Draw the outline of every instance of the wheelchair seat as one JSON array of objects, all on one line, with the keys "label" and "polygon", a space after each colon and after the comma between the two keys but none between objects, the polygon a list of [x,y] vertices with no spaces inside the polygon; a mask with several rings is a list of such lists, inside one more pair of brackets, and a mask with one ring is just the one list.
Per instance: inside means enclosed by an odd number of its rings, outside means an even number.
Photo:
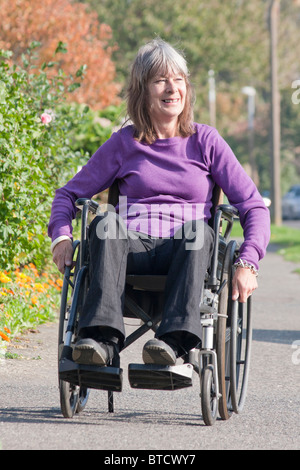
[{"label": "wheelchair seat", "polygon": [[126,276],[126,283],[136,289],[154,292],[162,292],[165,290],[165,286],[167,277],[166,275],[135,275],[131,274]]}]

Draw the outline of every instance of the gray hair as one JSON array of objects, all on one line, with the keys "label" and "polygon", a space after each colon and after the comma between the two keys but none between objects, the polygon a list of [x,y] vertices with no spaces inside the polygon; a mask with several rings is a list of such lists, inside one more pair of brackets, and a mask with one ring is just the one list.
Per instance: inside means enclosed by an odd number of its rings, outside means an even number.
[{"label": "gray hair", "polygon": [[136,136],[139,141],[143,140],[148,143],[153,143],[157,137],[148,112],[148,105],[147,101],[148,87],[149,80],[159,74],[163,76],[171,72],[178,73],[183,76],[186,82],[187,91],[185,107],[179,118],[179,133],[184,137],[191,135],[195,132],[193,122],[193,105],[194,97],[192,87],[189,81],[189,73],[186,61],[182,53],[179,53],[176,49],[166,42],[158,37],[140,48],[134,61],[132,66],[130,79],[127,94],[127,111],[129,119],[134,123]]},{"label": "gray hair", "polygon": [[169,72],[178,73],[188,78],[189,73],[186,61],[183,55],[176,50],[176,49],[166,42],[159,38],[160,39],[155,39],[140,48],[136,57],[133,68],[137,79],[144,85],[148,83],[148,81],[159,73],[166,76]]}]

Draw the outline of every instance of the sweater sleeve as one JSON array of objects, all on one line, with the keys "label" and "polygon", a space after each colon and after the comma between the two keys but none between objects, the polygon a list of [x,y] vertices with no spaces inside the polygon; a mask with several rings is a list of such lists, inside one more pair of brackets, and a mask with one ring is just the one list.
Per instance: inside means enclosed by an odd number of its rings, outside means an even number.
[{"label": "sweater sleeve", "polygon": [[79,198],[91,198],[96,194],[108,188],[118,176],[118,172],[121,167],[121,156],[122,156],[119,133],[114,133],[109,140],[100,147],[81,170],[63,187],[56,190],[54,199],[52,205],[51,215],[48,227],[48,235],[53,241],[60,237],[68,237],[72,239],[72,221],[75,217],[77,210],[74,202]]},{"label": "sweater sleeve", "polygon": [[244,241],[240,248],[240,258],[245,260],[252,264],[258,269],[258,263],[265,255],[267,246],[270,239],[270,214],[256,186],[240,164],[229,146],[217,131],[213,130],[207,137],[206,148],[206,157],[210,163],[211,167],[211,174],[215,183],[220,186],[226,195],[230,203],[238,209],[240,216],[240,221],[244,234]]}]

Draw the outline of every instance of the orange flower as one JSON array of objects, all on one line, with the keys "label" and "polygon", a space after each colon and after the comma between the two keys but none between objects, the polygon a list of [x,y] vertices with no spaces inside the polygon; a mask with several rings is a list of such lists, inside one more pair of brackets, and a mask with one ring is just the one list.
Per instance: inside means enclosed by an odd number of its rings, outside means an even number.
[{"label": "orange flower", "polygon": [[34,285],[34,289],[37,291],[42,293],[45,292],[45,287],[40,283],[35,283]]},{"label": "orange flower", "polygon": [[8,342],[10,342],[10,338],[4,333],[1,331],[0,332],[0,337],[4,340]]},{"label": "orange flower", "polygon": [[57,279],[56,282],[58,286],[62,287],[63,286],[63,282],[62,279]]},{"label": "orange flower", "polygon": [[0,282],[5,283],[12,282],[11,278],[8,277],[5,273],[1,272],[0,273]]},{"label": "orange flower", "polygon": [[12,295],[15,295],[15,292],[11,289],[7,290],[6,288],[6,292]]},{"label": "orange flower", "polygon": [[5,331],[9,334],[11,334],[11,332],[9,328],[5,327],[4,326],[4,331]]},{"label": "orange flower", "polygon": [[36,305],[38,301],[38,297],[37,296],[33,296],[32,298],[31,296],[31,300],[32,304]]}]

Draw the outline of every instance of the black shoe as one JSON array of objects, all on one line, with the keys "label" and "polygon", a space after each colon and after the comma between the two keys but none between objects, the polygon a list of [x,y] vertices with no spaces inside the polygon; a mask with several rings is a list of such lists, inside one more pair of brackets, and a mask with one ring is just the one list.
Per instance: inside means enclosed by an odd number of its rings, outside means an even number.
[{"label": "black shoe", "polygon": [[73,350],[72,357],[73,361],[80,364],[101,366],[105,366],[111,363],[115,353],[116,347],[112,342],[99,342],[93,339],[89,338],[85,338],[79,340],[75,345]]},{"label": "black shoe", "polygon": [[155,338],[150,340],[144,345],[143,352],[143,360],[145,364],[171,365],[175,365],[177,356],[175,350],[165,342],[161,340]]}]

